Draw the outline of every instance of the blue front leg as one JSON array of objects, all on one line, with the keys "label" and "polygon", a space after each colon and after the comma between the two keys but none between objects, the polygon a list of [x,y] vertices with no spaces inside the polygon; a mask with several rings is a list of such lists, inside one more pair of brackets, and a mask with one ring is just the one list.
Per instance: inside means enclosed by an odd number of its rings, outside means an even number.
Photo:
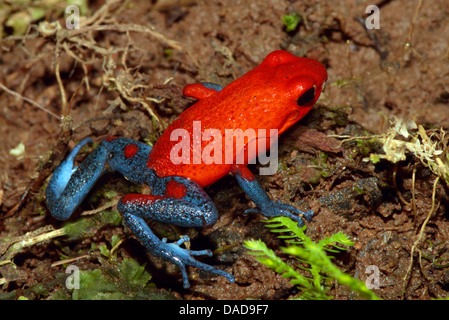
[{"label": "blue front leg", "polygon": [[313,211],[302,211],[290,205],[279,202],[275,202],[271,200],[265,191],[255,178],[254,176],[246,166],[242,165],[234,165],[232,172],[235,176],[239,184],[252,201],[256,204],[257,208],[245,210],[245,213],[249,212],[254,213],[260,213],[268,217],[285,216],[295,221],[297,221],[299,226],[304,226],[304,219],[310,222],[313,216]]}]

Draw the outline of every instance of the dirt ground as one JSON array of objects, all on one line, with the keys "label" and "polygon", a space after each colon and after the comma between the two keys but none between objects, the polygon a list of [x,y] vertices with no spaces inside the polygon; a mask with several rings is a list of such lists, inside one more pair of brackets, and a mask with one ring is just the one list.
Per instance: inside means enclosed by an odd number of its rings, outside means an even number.
[{"label": "dirt ground", "polygon": [[[72,263],[84,271],[116,265],[129,258],[137,260],[152,277],[148,298],[215,299],[290,299],[298,290],[285,279],[256,261],[242,245],[244,240],[261,238],[275,251],[284,243],[264,227],[258,214],[241,214],[252,204],[229,175],[206,189],[220,212],[220,219],[212,228],[193,230],[175,229],[149,222],[159,234],[175,240],[181,234],[190,234],[194,249],[217,248],[213,258],[202,259],[235,275],[237,281],[231,284],[224,279],[190,268],[191,289],[183,290],[179,270],[171,264],[149,255],[121,222],[98,226],[76,237],[60,236],[23,246],[12,254],[11,246],[27,237],[59,230],[63,224],[51,218],[44,202],[44,190],[53,169],[77,142],[90,135],[96,142],[112,134],[153,143],[168,124],[194,101],[182,96],[182,87],[189,83],[208,81],[225,85],[257,65],[273,50],[284,49],[296,55],[317,59],[326,66],[329,76],[325,90],[313,110],[281,138],[279,151],[281,166],[277,174],[259,178],[271,197],[316,212],[306,232],[314,241],[342,230],[356,243],[333,261],[345,272],[363,281],[368,278],[367,267],[373,265],[379,269],[379,287],[373,291],[382,299],[430,299],[447,297],[449,288],[449,244],[448,185],[427,162],[410,151],[397,163],[382,158],[373,162],[373,154],[386,154],[381,143],[359,137],[387,134],[392,118],[421,124],[433,143],[444,152],[437,155],[447,167],[447,138],[443,133],[449,129],[449,7],[444,0],[413,1],[403,0],[377,1],[380,9],[380,29],[366,30],[365,25],[367,1],[280,0],[138,1],[89,1],[87,15],[80,20],[80,29],[65,29],[64,5],[43,8],[43,15],[33,20],[23,35],[8,22],[11,15],[30,12],[28,7],[1,0],[11,9],[0,17],[3,28],[0,51],[0,299],[52,299],[72,297],[64,286],[66,266]],[[117,175],[109,174],[102,178],[71,221],[76,221],[83,212],[100,208],[114,210],[113,202],[135,187]],[[330,292],[337,300],[358,298],[346,287],[333,284]],[[298,14],[302,18],[295,30],[287,31],[282,21],[283,16]],[[81,160],[90,150],[90,146],[79,155]]]}]

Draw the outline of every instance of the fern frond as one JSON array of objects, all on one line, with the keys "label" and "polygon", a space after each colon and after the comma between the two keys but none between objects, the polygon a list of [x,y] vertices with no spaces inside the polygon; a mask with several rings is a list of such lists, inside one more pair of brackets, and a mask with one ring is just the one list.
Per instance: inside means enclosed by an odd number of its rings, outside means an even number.
[{"label": "fern frond", "polygon": [[[245,247],[251,250],[250,253],[256,256],[258,261],[280,274],[285,278],[290,278],[291,283],[298,286],[303,292],[295,298],[302,299],[331,299],[332,297],[327,294],[328,288],[323,284],[330,279],[335,279],[340,284],[349,286],[353,290],[361,294],[364,298],[371,299],[378,299],[374,292],[366,288],[363,282],[352,277],[339,270],[331,261],[332,257],[327,255],[325,251],[332,252],[337,252],[347,249],[339,245],[350,246],[354,245],[354,242],[350,240],[348,236],[341,232],[334,234],[315,243],[304,233],[306,226],[299,227],[297,223],[289,218],[285,217],[276,217],[266,221],[270,231],[279,234],[277,237],[285,240],[288,246],[280,249],[285,253],[295,257],[300,263],[294,268],[286,263],[280,258],[260,240],[255,240],[245,241]],[[296,270],[301,270],[305,271],[306,276]]]},{"label": "fern frond", "polygon": [[294,246],[290,246],[285,248],[281,248],[283,252],[299,257],[301,259],[309,261],[311,265],[316,267],[321,270],[332,278],[336,279],[341,285],[347,285],[353,290],[360,293],[365,299],[378,299],[374,292],[366,287],[365,283],[346,274],[336,267],[318,244],[311,242],[304,245],[304,248]]},{"label": "fern frond", "polygon": [[282,274],[282,277],[287,278],[294,278],[290,281],[295,285],[299,285],[304,288],[310,288],[310,281],[304,276],[298,272],[292,267],[283,261],[275,254],[273,250],[269,249],[263,241],[252,239],[244,242],[244,246],[249,249],[250,249],[249,253],[255,255],[257,260],[269,268],[276,271],[277,273]]},{"label": "fern frond", "polygon": [[[322,248],[326,249],[326,247],[331,246],[332,246],[340,250],[347,250],[346,248],[338,246],[337,243],[339,243],[348,246],[353,246],[354,242],[349,239],[349,237],[342,232],[341,231],[339,232],[321,240],[317,244]],[[337,252],[339,252],[331,249],[327,249],[328,251]]]},{"label": "fern frond", "polygon": [[[269,232],[281,233],[285,233],[287,234],[282,236],[287,236],[292,238],[296,238],[299,242],[306,241],[311,241],[310,238],[305,235],[304,231],[306,230],[307,226],[299,227],[297,222],[294,221],[287,217],[280,216],[264,221],[271,224],[266,224],[266,227],[271,228]],[[271,229],[276,228],[278,229]]]},{"label": "fern frond", "polygon": [[[275,229],[270,229],[270,232],[277,233],[288,233],[283,235],[278,236],[278,238],[283,239],[289,239],[288,243],[299,244],[306,242],[313,242],[309,237],[305,235],[306,225],[300,228],[296,222],[287,217],[275,217],[265,222],[271,223],[266,225],[269,228],[277,228]],[[328,247],[333,247],[339,250],[348,250],[345,248],[337,245],[338,242],[343,245],[350,246],[354,245],[354,242],[349,239],[349,237],[340,231],[339,233],[333,234],[329,237],[323,239],[318,242],[318,245],[324,249],[331,252],[339,252]],[[296,241],[290,240],[296,238]]]}]

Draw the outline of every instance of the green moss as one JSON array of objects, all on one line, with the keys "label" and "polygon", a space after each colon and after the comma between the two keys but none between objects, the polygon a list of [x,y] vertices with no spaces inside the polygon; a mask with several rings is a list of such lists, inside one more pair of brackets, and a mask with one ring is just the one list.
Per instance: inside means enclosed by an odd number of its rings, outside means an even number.
[{"label": "green moss", "polygon": [[311,179],[310,183],[315,184],[319,183],[319,182],[321,178],[326,178],[330,177],[335,169],[335,167],[328,164],[328,155],[324,152],[321,151],[316,158],[312,158],[311,161],[314,165],[317,172],[317,175],[313,178],[315,179]]},{"label": "green moss", "polygon": [[126,259],[115,269],[101,268],[90,271],[80,271],[80,289],[73,289],[72,297],[74,300],[111,299],[124,299],[134,297],[139,290],[144,288],[151,277],[145,270],[145,266],[140,266],[137,262],[131,259]]},{"label": "green moss", "polygon": [[[92,270],[80,270],[79,277],[79,289],[68,289],[64,286],[49,297],[54,300],[69,299],[78,300],[116,300],[139,299],[165,300],[170,299],[175,299],[174,295],[164,290],[156,289],[152,283],[150,283],[151,275],[146,271],[145,266],[130,258],[126,258],[119,263],[112,264],[105,261],[99,268]],[[67,274],[59,274],[60,281],[65,282],[67,278]]]},{"label": "green moss", "polygon": [[38,296],[43,296],[45,297],[49,295],[49,291],[42,283],[38,283],[36,286],[32,287],[32,291]]},{"label": "green moss", "polygon": [[[153,285],[149,283],[151,276],[145,269],[145,265],[141,265],[133,259],[123,259],[120,264],[107,266],[92,270],[80,271],[80,285],[79,289],[73,289],[71,298],[75,300],[101,300],[146,299],[171,299],[175,298],[171,294],[155,289]],[[64,291],[52,297],[53,299],[64,298]]]},{"label": "green moss", "polygon": [[92,216],[84,217],[73,222],[69,222],[64,225],[64,230],[67,235],[72,238],[76,238],[89,236],[94,228],[98,228],[106,225],[110,225],[117,226],[121,224],[121,217],[117,210],[111,210],[109,211],[104,211]]}]

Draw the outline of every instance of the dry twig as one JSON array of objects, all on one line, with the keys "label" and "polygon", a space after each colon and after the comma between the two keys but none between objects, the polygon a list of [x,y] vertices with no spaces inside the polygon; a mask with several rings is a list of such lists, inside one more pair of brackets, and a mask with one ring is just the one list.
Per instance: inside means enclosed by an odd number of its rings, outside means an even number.
[{"label": "dry twig", "polygon": [[10,94],[27,102],[41,110],[49,114],[59,120],[61,120],[60,116],[56,115],[56,114],[49,110],[32,100],[23,96],[16,92],[8,88],[4,85],[1,82],[0,85],[0,89],[1,89]]},{"label": "dry twig", "polygon": [[436,187],[439,180],[439,177],[437,177],[434,182],[433,188],[432,199],[432,205],[430,210],[427,216],[420,229],[418,236],[413,245],[411,249],[410,256],[410,261],[409,266],[405,275],[403,279],[404,281],[402,290],[401,299],[405,298],[404,297],[406,288],[411,276],[412,268],[413,267],[414,255],[415,250],[416,250],[420,253],[421,252],[418,248],[422,240],[424,232],[424,230],[431,216],[435,210],[435,205]]}]

